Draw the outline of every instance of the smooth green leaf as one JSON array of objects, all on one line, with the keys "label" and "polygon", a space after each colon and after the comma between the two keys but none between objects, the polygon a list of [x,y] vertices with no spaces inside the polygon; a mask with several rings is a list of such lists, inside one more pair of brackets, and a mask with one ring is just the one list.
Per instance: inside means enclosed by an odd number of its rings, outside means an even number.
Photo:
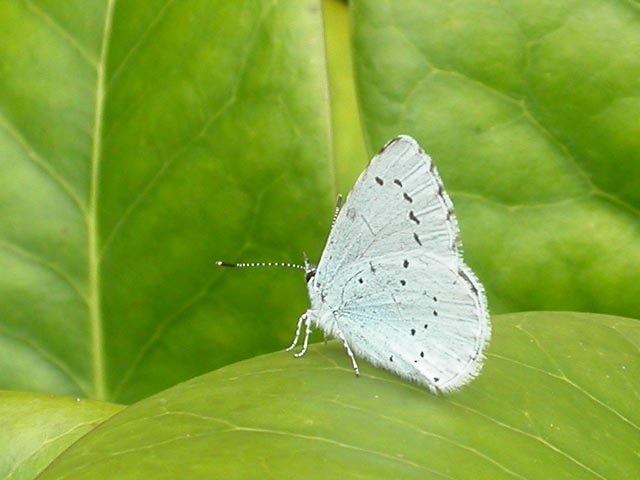
[{"label": "smooth green leaf", "polygon": [[46,395],[16,392],[0,392],[0,468],[0,479],[23,480],[35,478],[47,465],[70,445],[99,424],[121,410],[122,406],[100,402]]},{"label": "smooth green leaf", "polygon": [[251,359],[186,382],[132,406],[94,430],[55,460],[40,478],[44,480],[64,478],[359,478],[457,478],[598,479],[633,478],[640,474],[640,323],[631,319],[600,315],[542,312],[494,317],[494,337],[481,376],[461,392],[442,398],[361,362],[362,376],[356,379],[340,344],[314,345],[304,358],[296,360],[284,352]]},{"label": "smooth green leaf", "polygon": [[640,188],[640,12],[638,3],[613,0],[564,1],[514,0],[487,2],[482,0],[381,2],[377,0],[353,0],[354,61],[362,120],[371,152],[400,132],[414,135],[436,162],[456,205],[467,258],[486,286],[492,311],[565,310],[600,312],[637,317],[640,310]]},{"label": "smooth green leaf", "polygon": [[290,326],[305,305],[304,283],[298,272],[280,274],[276,283],[271,272],[242,273],[218,271],[215,260],[302,260],[302,251],[317,255],[329,228],[334,199],[321,10],[317,1],[254,2],[211,2],[207,0],[130,2],[102,1],[7,1],[0,2],[0,337],[0,387],[123,401],[137,399],[193,376],[231,362],[281,347],[289,340],[290,328],[281,328],[280,317]]}]

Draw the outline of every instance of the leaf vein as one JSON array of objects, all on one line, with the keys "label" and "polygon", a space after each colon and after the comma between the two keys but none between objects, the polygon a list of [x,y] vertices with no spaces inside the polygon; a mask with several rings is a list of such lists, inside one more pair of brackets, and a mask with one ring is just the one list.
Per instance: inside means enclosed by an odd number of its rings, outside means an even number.
[{"label": "leaf vein", "polygon": [[88,397],[88,391],[82,386],[82,382],[73,374],[65,364],[34,341],[9,332],[4,329],[0,328],[0,334],[6,338],[25,345],[40,356],[45,361],[59,371],[74,384],[75,384],[81,393]]},{"label": "leaf vein", "polygon": [[167,0],[163,6],[158,11],[156,15],[148,25],[146,29],[124,56],[122,60],[117,67],[114,68],[110,79],[106,85],[106,90],[108,93],[126,65],[146,41],[150,34],[166,14],[170,6],[174,4],[176,0]]},{"label": "leaf vein", "polygon": [[25,152],[30,160],[37,166],[44,171],[53,182],[58,185],[67,196],[77,207],[79,211],[86,215],[87,211],[80,197],[67,181],[47,162],[43,159],[20,133],[15,127],[10,124],[7,118],[0,113],[0,125],[20,146]]},{"label": "leaf vein", "polygon": [[87,306],[89,304],[89,300],[85,293],[81,289],[79,285],[73,281],[71,277],[57,266],[47,260],[43,257],[35,254],[17,245],[1,240],[0,241],[0,247],[30,261],[34,264],[41,266],[52,272],[67,284]]},{"label": "leaf vein", "polygon": [[39,17],[57,33],[62,38],[77,51],[92,67],[96,68],[98,62],[96,58],[78,42],[79,41],[53,17],[39,6],[34,4],[31,0],[23,0],[26,7],[35,15]]}]

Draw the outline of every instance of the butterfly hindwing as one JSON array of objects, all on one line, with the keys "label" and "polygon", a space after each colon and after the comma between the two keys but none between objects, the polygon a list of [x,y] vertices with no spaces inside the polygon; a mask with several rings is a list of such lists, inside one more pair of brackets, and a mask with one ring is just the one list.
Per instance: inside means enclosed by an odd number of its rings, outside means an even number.
[{"label": "butterfly hindwing", "polygon": [[339,327],[355,353],[373,364],[394,372],[405,378],[427,386],[434,391],[451,391],[468,382],[478,373],[483,359],[482,353],[490,334],[486,304],[482,287],[469,270],[457,270],[453,264],[441,261],[438,257],[424,253],[419,255],[391,254],[368,261],[352,263],[337,278],[325,300],[328,307],[335,310]]}]

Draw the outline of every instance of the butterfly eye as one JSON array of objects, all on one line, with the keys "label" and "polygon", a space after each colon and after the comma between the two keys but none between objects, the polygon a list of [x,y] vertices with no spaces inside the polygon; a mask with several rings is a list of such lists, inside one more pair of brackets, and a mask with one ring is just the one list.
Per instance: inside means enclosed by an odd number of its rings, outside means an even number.
[{"label": "butterfly eye", "polygon": [[315,269],[308,271],[305,276],[305,279],[307,283],[314,277],[316,273]]}]

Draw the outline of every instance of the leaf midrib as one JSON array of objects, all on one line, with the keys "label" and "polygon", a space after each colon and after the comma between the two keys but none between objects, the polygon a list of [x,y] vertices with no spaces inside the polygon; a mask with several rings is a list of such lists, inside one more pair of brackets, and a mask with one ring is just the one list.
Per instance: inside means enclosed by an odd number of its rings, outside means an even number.
[{"label": "leaf midrib", "polygon": [[116,0],[108,0],[105,13],[100,55],[96,68],[96,89],[94,113],[94,128],[92,141],[91,172],[89,191],[89,202],[87,215],[88,263],[89,315],[91,338],[93,392],[94,398],[102,400],[107,399],[107,394],[103,342],[103,325],[101,312],[99,235],[97,213],[98,215],[98,187],[102,147],[102,137],[105,91],[106,62],[114,9]]}]

